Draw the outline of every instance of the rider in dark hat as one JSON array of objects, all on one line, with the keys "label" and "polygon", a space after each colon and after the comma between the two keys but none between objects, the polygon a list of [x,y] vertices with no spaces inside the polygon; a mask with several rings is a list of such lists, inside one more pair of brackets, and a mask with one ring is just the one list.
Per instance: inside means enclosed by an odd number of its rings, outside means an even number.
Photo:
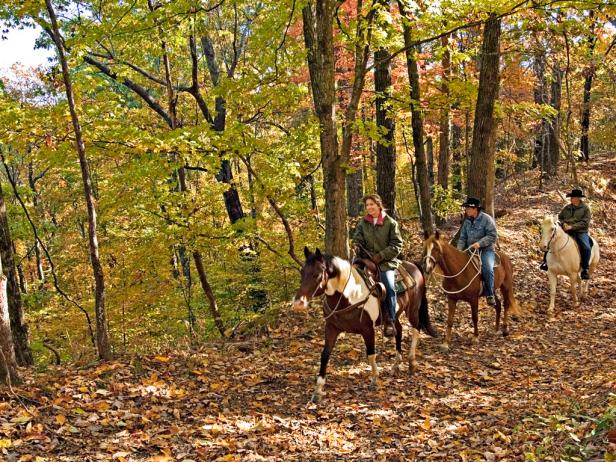
[{"label": "rider in dark hat", "polygon": [[481,210],[481,202],[478,198],[469,197],[462,205],[465,209],[466,218],[463,223],[457,245],[458,249],[464,251],[468,249],[476,249],[481,252],[482,270],[482,275],[484,282],[484,293],[487,297],[486,300],[489,305],[495,305],[494,288],[494,266],[495,258],[494,247],[497,237],[497,233],[495,221],[492,217]]},{"label": "rider in dark hat", "polygon": [[[570,199],[570,204],[564,207],[558,216],[560,222],[564,231],[571,235],[577,241],[581,255],[581,279],[589,279],[588,267],[591,255],[591,244],[588,232],[591,219],[591,212],[589,206],[582,201],[585,196],[581,189],[574,189],[565,195]],[[544,254],[544,263],[542,263],[541,268],[547,270],[547,266]]]}]

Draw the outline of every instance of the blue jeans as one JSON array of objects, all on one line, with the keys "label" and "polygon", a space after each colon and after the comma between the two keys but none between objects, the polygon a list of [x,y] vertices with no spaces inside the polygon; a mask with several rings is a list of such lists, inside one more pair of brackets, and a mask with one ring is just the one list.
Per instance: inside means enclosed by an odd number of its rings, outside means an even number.
[{"label": "blue jeans", "polygon": [[482,275],[484,283],[484,294],[487,296],[494,296],[494,272],[495,254],[493,250],[487,249],[481,249]]},{"label": "blue jeans", "polygon": [[588,268],[591,255],[591,243],[590,238],[588,233],[576,233],[573,235],[579,247],[581,255],[581,266],[582,270],[587,270]]},{"label": "blue jeans", "polygon": [[384,303],[384,307],[389,314],[391,320],[395,320],[396,311],[396,305],[397,299],[395,289],[395,270],[389,270],[387,271],[381,271],[380,274],[381,281],[384,285],[386,289],[386,297]]}]

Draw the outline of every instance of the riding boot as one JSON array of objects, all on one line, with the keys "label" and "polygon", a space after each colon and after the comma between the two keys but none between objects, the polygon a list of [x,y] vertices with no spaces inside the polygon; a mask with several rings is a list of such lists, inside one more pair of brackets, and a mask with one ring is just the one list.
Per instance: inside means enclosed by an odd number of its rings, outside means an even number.
[{"label": "riding boot", "polygon": [[544,252],[543,259],[543,260],[539,268],[544,271],[546,271],[548,270],[547,259],[546,260],[547,254],[549,252]]},{"label": "riding boot", "polygon": [[382,312],[382,316],[384,332],[384,336],[387,337],[393,337],[396,335],[396,331],[394,321],[392,320],[388,310],[383,310]]},{"label": "riding boot", "polygon": [[396,334],[396,330],[395,325],[393,320],[387,319],[389,320],[385,321],[384,328],[384,336],[387,337],[394,337]]}]

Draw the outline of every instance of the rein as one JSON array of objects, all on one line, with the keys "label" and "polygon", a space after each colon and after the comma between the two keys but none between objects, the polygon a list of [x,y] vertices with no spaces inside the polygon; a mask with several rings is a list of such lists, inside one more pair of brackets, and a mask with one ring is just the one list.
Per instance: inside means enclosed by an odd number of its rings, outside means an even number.
[{"label": "rein", "polygon": [[[482,266],[481,259],[479,259],[479,266],[475,265],[474,260],[474,256],[481,255],[479,251],[470,247],[471,255],[466,263],[463,268],[459,272],[454,275],[446,275],[442,273],[438,273],[434,270],[434,274],[438,275],[445,279],[453,279],[457,277],[463,273],[472,261],[477,272],[471,279],[467,285],[460,290],[452,291],[448,291],[441,285],[443,292],[449,295],[457,294],[462,292],[469,288],[475,279],[481,274],[482,270]],[[435,265],[442,266],[431,255],[427,255],[425,259],[431,258]],[[441,254],[441,260],[443,257]]]},{"label": "rein", "polygon": [[570,239],[570,235],[569,234],[565,232],[566,236],[567,234],[567,239],[563,246],[559,249],[555,251],[551,250],[550,246],[557,233],[557,229],[556,226],[555,226],[550,239],[548,242],[547,247],[547,252],[553,254],[562,251],[567,245]]},{"label": "rein", "polygon": [[336,305],[333,309],[328,306],[327,299],[327,295],[325,295],[323,302],[323,307],[330,313],[327,313],[324,319],[327,320],[331,317],[335,315],[339,315],[344,314],[351,311],[356,308],[363,307],[372,295],[373,292],[377,286],[376,284],[368,288],[368,293],[363,299],[340,310],[337,309],[341,301],[344,296],[344,293],[352,275],[352,265],[350,265],[349,277],[348,277],[342,292],[340,292],[340,296]]}]

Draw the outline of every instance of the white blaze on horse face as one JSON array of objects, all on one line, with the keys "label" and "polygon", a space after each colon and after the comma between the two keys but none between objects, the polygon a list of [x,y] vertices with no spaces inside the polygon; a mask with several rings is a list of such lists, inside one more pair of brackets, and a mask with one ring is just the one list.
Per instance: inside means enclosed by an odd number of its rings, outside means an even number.
[{"label": "white blaze on horse face", "polygon": [[302,311],[306,309],[308,305],[308,301],[306,296],[303,295],[298,298],[293,299],[293,309],[295,310]]},{"label": "white blaze on horse face", "polygon": [[430,274],[434,268],[434,260],[431,254],[433,249],[434,245],[432,241],[429,241],[426,246],[425,268],[426,274]]},{"label": "white blaze on horse face", "polygon": [[546,216],[543,220],[541,227],[541,240],[540,247],[542,251],[547,251],[550,244],[550,241],[553,237],[555,232],[555,228],[557,225],[554,220],[552,216]]}]

